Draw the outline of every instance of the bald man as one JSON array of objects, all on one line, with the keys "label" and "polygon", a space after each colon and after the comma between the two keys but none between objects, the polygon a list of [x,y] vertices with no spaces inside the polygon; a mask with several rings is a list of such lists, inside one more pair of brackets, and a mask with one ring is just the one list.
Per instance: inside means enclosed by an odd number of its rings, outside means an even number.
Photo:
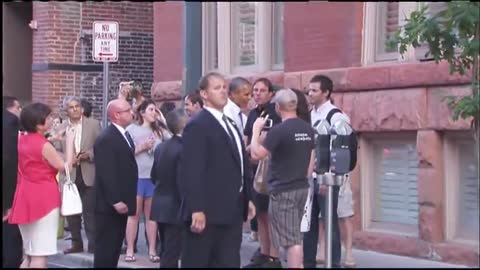
[{"label": "bald man", "polygon": [[137,164],[135,160],[135,145],[130,135],[125,129],[132,121],[133,116],[131,106],[126,100],[121,99],[117,99],[110,102],[107,107],[107,113],[111,123],[99,136],[94,144],[95,168],[96,173],[95,178],[96,201],[95,212],[96,230],[94,260],[94,268],[116,268],[118,263],[122,244],[125,234],[127,219],[128,215],[134,215],[136,211],[136,195],[138,172]]}]

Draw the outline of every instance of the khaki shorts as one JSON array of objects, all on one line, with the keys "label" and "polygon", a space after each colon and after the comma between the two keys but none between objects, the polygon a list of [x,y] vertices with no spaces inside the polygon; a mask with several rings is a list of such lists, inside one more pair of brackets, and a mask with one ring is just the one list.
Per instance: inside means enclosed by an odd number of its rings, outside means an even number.
[{"label": "khaki shorts", "polygon": [[[345,184],[340,187],[337,212],[339,218],[343,218],[350,217],[354,215],[353,206],[353,202],[351,186],[350,181],[346,181]],[[320,211],[319,214],[319,218],[322,218],[321,213]]]}]

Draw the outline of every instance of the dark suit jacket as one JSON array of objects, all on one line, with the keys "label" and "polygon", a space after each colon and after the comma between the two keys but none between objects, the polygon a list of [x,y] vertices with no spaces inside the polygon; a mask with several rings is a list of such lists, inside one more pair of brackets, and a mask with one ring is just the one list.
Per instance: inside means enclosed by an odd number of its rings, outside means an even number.
[{"label": "dark suit jacket", "polygon": [[152,201],[151,219],[161,223],[174,224],[181,224],[180,208],[181,200],[178,184],[178,175],[180,171],[180,156],[182,149],[182,138],[175,135],[170,139],[157,146],[154,155],[154,161],[151,173],[151,178],[155,185],[155,188]]},{"label": "dark suit jacket", "polygon": [[8,111],[4,110],[3,113],[3,134],[2,147],[3,145],[2,158],[3,171],[2,178],[2,207],[3,211],[11,208],[16,187],[17,179],[18,153],[17,147],[19,127],[19,120],[17,116]]},{"label": "dark suit jacket", "polygon": [[136,209],[136,201],[138,174],[138,169],[134,154],[131,149],[125,138],[115,126],[112,124],[104,130],[97,139],[94,146],[95,180],[96,203],[95,212],[105,214],[118,214],[113,205],[119,202],[124,202],[128,207],[128,215],[135,215]]},{"label": "dark suit jacket", "polygon": [[[181,161],[180,184],[182,196],[182,216],[185,222],[191,221],[191,213],[196,212],[205,212],[207,224],[233,224],[242,216],[246,220],[248,209],[248,201],[250,197],[252,185],[252,178],[244,145],[241,139],[244,161],[241,165],[240,160],[232,148],[229,136],[225,130],[210,112],[202,109],[185,127],[183,135],[183,149]],[[244,176],[243,197],[239,192],[242,179],[240,166],[244,166]],[[234,131],[242,138],[235,127]],[[239,200],[243,206],[239,209]]]}]

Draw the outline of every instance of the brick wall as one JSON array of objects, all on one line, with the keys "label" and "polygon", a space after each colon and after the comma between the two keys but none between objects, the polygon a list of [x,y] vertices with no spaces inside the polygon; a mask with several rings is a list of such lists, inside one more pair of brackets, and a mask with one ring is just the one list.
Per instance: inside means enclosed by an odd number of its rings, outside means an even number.
[{"label": "brick wall", "polygon": [[182,76],[183,60],[183,35],[183,2],[156,2],[153,4],[154,12],[154,68],[154,82],[165,81],[172,81],[181,80]]},{"label": "brick wall", "polygon": [[[117,96],[119,82],[134,79],[139,79],[143,82],[146,96],[150,96],[150,90],[153,79],[153,8],[152,3],[142,2],[126,2],[34,2],[33,11],[33,17],[38,23],[38,30],[33,33],[33,64],[49,63],[60,64],[72,64],[103,65],[92,61],[92,38],[91,31],[93,21],[107,20],[118,21],[120,30],[119,61],[115,63],[110,63],[109,82],[109,100]],[[64,96],[73,94],[87,99],[93,103],[93,108],[94,117],[100,119],[102,110],[103,75],[102,71],[73,71],[74,69],[65,66],[62,70],[53,70],[49,68],[33,72],[32,101],[41,101],[47,103],[55,110],[59,110]]]},{"label": "brick wall", "polygon": [[361,60],[363,2],[338,3],[318,2],[308,2],[306,3],[285,3],[284,16],[285,26],[285,71],[290,72],[307,70],[339,68],[343,67],[360,66]]}]

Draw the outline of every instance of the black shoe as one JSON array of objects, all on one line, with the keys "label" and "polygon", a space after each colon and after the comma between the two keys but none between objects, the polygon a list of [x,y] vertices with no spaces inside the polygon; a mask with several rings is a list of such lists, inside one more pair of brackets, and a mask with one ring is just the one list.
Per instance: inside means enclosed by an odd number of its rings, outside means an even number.
[{"label": "black shoe", "polygon": [[282,268],[282,265],[279,259],[277,258],[269,258],[267,262],[263,263],[259,268]]},{"label": "black shoe", "polygon": [[243,268],[263,268],[262,265],[266,263],[270,262],[270,259],[271,260],[269,256],[264,255],[260,253],[260,255],[255,257],[253,261],[249,264],[245,265]]}]

